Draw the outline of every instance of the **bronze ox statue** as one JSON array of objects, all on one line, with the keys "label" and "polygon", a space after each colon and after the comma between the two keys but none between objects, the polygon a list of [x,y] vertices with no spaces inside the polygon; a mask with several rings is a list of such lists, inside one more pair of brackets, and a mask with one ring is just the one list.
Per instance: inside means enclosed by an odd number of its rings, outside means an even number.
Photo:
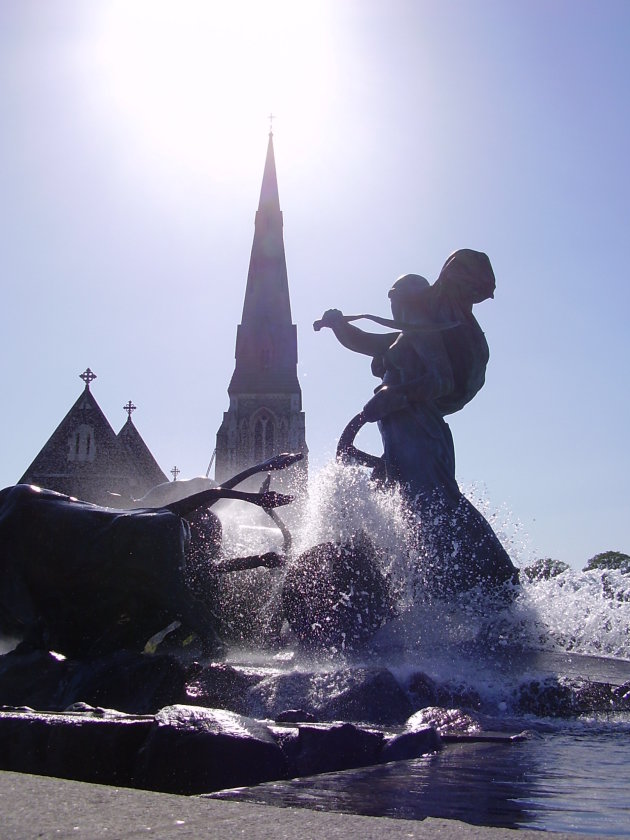
[{"label": "bronze ox statue", "polygon": [[[104,654],[123,647],[142,648],[147,639],[175,619],[200,636],[210,650],[216,641],[213,610],[206,600],[207,587],[199,593],[192,584],[201,551],[207,554],[209,574],[261,566],[277,567],[283,560],[275,553],[223,560],[219,559],[221,525],[208,508],[220,499],[238,499],[270,509],[292,502],[292,497],[268,490],[262,493],[240,492],[227,485],[205,491],[157,509],[117,510],[89,504],[49,490],[19,484],[0,491],[0,633],[22,639],[23,648],[49,648],[70,657]],[[283,468],[302,456],[282,455],[248,472]],[[240,476],[227,484],[233,484],[247,476]]]}]

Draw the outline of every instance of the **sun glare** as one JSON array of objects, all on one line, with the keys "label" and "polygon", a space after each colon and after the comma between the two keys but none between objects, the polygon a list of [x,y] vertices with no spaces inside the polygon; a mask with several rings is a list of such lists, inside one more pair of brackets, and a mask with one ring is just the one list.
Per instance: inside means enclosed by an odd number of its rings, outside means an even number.
[{"label": "sun glare", "polygon": [[102,85],[100,95],[111,117],[141,155],[198,176],[205,173],[213,177],[233,177],[254,135],[258,145],[270,110],[280,115],[283,132],[296,135],[291,145],[303,155],[305,142],[316,143],[333,80],[328,4],[319,2],[235,0],[231,2],[208,0],[114,0],[105,5],[94,22],[97,43],[91,45],[91,60],[96,62]]}]

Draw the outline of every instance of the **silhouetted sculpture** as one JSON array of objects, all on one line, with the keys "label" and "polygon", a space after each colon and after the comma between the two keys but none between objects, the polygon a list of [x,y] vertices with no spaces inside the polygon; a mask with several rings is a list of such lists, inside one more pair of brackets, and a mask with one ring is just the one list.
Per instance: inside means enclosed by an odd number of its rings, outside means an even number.
[{"label": "silhouetted sculpture", "polygon": [[378,550],[366,534],[360,531],[346,542],[326,542],[315,546],[302,553],[293,563],[289,564],[282,589],[283,612],[296,639],[302,648],[314,650],[353,651],[365,646],[380,627],[395,615],[394,600],[387,577],[383,572]]},{"label": "silhouetted sculpture", "polygon": [[[269,509],[292,502],[292,497],[267,490],[263,493],[242,492],[226,487],[210,489],[159,508],[119,510],[92,505],[49,490],[22,484],[0,490],[0,633],[22,638],[21,650],[52,649],[71,657],[102,655],[124,648],[141,650],[147,639],[176,618],[190,631],[196,632],[210,651],[218,644],[212,581],[217,574],[259,567],[275,568],[283,562],[275,552],[223,560],[215,556],[220,547],[212,529],[220,528],[220,521],[207,509],[220,499],[238,499]],[[202,553],[205,557],[207,587],[190,578],[200,571]],[[199,509],[207,511],[205,523],[196,519]],[[273,460],[295,461],[297,456],[282,455]],[[210,535],[202,526],[209,523]]]},{"label": "silhouetted sculpture", "polygon": [[[493,296],[496,281],[487,255],[464,248],[450,255],[434,285],[419,275],[410,274],[400,277],[389,291],[393,320],[365,316],[345,316],[337,309],[328,310],[314,328],[330,327],[344,347],[372,358],[372,373],[383,380],[373,396],[351,423],[340,441],[340,455],[362,454],[351,445],[355,434],[365,422],[378,422],[384,446],[384,457],[361,459],[374,467],[374,477],[385,482],[398,484],[421,524],[418,535],[428,574],[422,585],[437,592],[459,591],[480,584],[493,588],[500,583],[517,580],[517,572],[487,521],[461,494],[455,478],[455,458],[451,431],[443,417],[462,409],[483,386],[489,353],[486,339],[472,312],[472,305]],[[367,333],[348,322],[365,317],[396,330],[385,334]],[[428,527],[428,521],[439,522],[438,527]]]}]

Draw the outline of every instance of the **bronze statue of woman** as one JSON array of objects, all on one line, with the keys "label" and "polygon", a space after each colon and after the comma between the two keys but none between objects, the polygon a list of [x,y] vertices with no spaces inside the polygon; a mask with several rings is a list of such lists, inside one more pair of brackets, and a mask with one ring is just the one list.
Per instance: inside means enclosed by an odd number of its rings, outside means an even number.
[{"label": "bronze statue of woman", "polygon": [[[480,252],[463,248],[448,258],[436,282],[432,285],[423,277],[413,274],[404,275],[395,282],[389,293],[393,320],[365,316],[345,316],[337,309],[328,310],[314,328],[329,327],[343,346],[372,358],[372,373],[383,381],[355,420],[355,431],[364,422],[377,422],[383,442],[384,454],[375,474],[387,482],[399,485],[408,504],[421,518],[429,511],[438,512],[447,525],[430,535],[432,549],[443,569],[445,555],[465,550],[475,561],[466,563],[469,582],[479,582],[488,575],[505,580],[515,580],[515,569],[487,521],[460,492],[455,476],[455,459],[452,435],[444,417],[459,410],[474,397],[484,383],[489,353],[485,337],[472,312],[472,305],[493,296],[495,287],[494,274],[488,257]],[[351,321],[367,317],[395,330],[384,334],[369,333],[353,325]]]}]

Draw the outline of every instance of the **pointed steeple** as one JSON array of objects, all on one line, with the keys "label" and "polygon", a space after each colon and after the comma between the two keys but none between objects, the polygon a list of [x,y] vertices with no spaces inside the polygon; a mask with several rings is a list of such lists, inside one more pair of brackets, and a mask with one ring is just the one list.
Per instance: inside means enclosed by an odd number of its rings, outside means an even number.
[{"label": "pointed steeple", "polygon": [[123,407],[129,416],[117,435],[118,440],[123,444],[143,482],[143,488],[150,489],[155,486],[164,483],[167,479],[133,422],[131,415],[136,406],[130,401]]},{"label": "pointed steeple", "polygon": [[[302,396],[297,374],[297,328],[292,322],[288,280],[283,237],[283,217],[280,205],[272,134],[270,130],[255,227],[241,322],[237,329],[234,373],[228,388],[230,404],[217,435],[215,477],[219,482],[241,470],[283,451],[307,452]],[[301,481],[306,478],[306,457],[294,471]]]},{"label": "pointed steeple", "polygon": [[294,390],[299,390],[297,375],[297,331],[292,322],[288,280],[283,235],[283,218],[280,206],[272,135],[270,131],[258,209],[255,216],[255,227],[241,322],[237,331],[235,371],[228,390],[231,395],[235,390],[255,393]]}]

